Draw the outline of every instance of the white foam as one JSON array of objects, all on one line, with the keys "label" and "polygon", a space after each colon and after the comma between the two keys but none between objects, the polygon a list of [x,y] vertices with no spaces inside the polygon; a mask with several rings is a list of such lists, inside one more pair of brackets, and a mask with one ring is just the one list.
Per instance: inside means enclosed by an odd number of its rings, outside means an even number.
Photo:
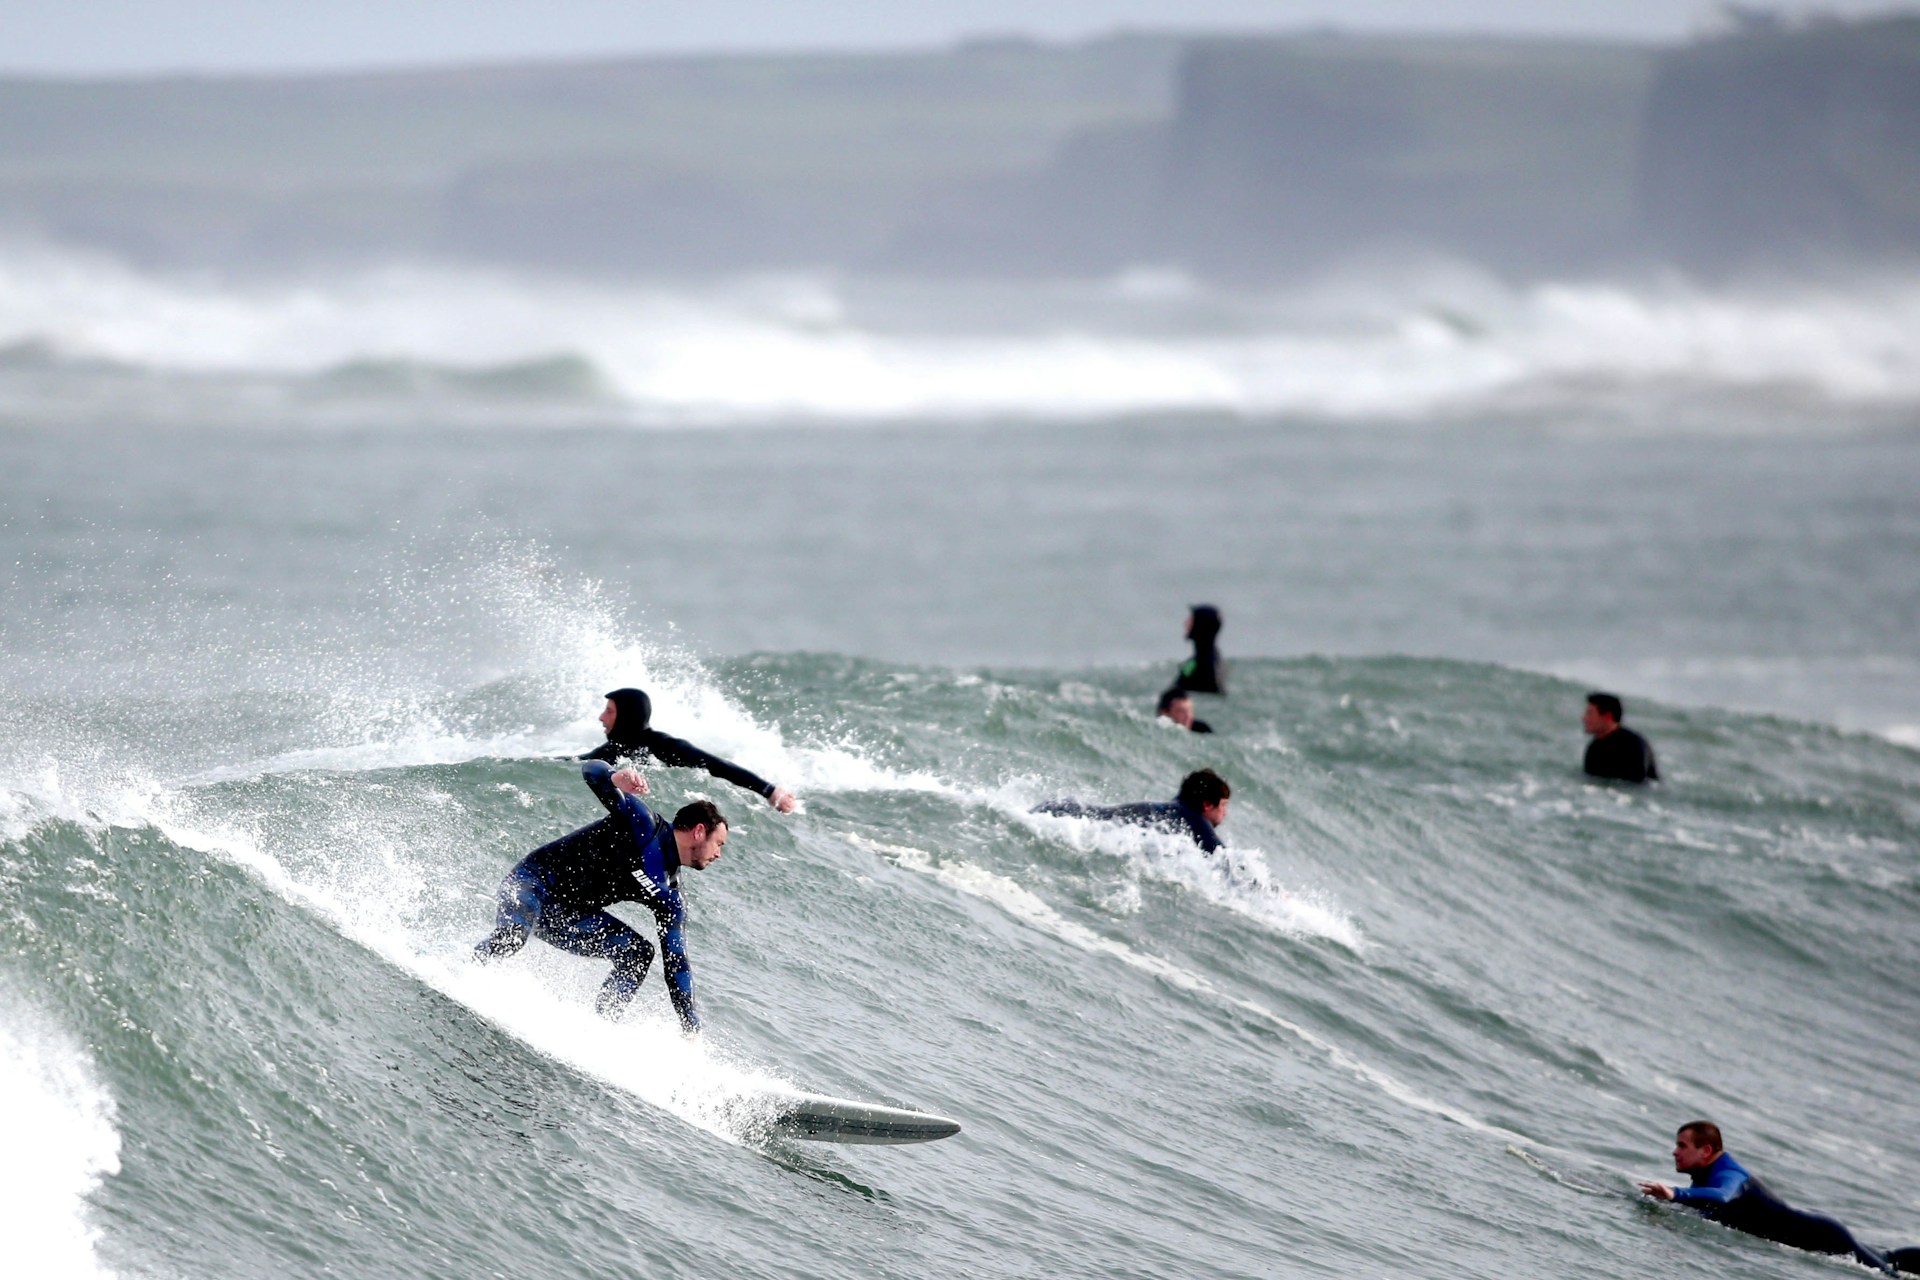
[{"label": "white foam", "polygon": [[[796,1085],[766,1068],[749,1062],[714,1038],[684,1038],[674,1017],[641,1011],[618,1025],[593,1013],[591,988],[604,976],[604,966],[586,965],[537,947],[483,968],[468,961],[466,939],[425,936],[406,913],[431,887],[401,849],[381,846],[377,830],[351,842],[362,853],[358,865],[331,864],[327,877],[297,874],[247,832],[222,823],[200,823],[173,815],[180,801],[163,798],[150,814],[151,823],[175,844],[218,856],[248,871],[280,897],[315,914],[347,938],[467,1008],[540,1053],[732,1142],[764,1140],[775,1100],[796,1093]],[[376,879],[381,892],[362,892]]]},{"label": "white foam", "polygon": [[0,990],[0,1097],[7,1099],[7,1150],[0,1164],[0,1230],[9,1274],[41,1280],[75,1280],[113,1276],[95,1255],[100,1233],[88,1220],[89,1200],[103,1180],[120,1172],[120,1144],[114,1099],[100,1081],[86,1050],[32,1004]]},{"label": "white foam", "polygon": [[850,835],[850,841],[884,856],[898,867],[929,876],[954,889],[993,904],[1011,916],[1082,951],[1106,955],[1182,989],[1223,1002],[1283,1030],[1325,1055],[1334,1065],[1409,1107],[1453,1121],[1474,1131],[1500,1135],[1521,1143],[1529,1139],[1488,1123],[1460,1109],[1429,1098],[1308,1029],[1261,1004],[1223,991],[1205,976],[1162,958],[1143,953],[1067,918],[1019,883],[960,859],[937,859],[925,850]]},{"label": "white foam", "polygon": [[[827,279],[735,280],[675,286],[593,284],[481,269],[391,267],[309,281],[251,284],[168,279],[61,249],[0,248],[0,345],[36,341],[70,357],[105,359],[187,376],[305,377],[359,359],[484,369],[571,355],[589,363],[638,421],[665,423],[781,419],[830,422],[997,417],[1080,419],[1165,411],[1415,419],[1498,407],[1516,397],[1575,409],[1615,390],[1660,396],[1678,386],[1735,393],[1791,388],[1838,406],[1910,405],[1920,400],[1920,278],[1710,289],[1680,281],[1556,281],[1513,290],[1467,268],[1382,272],[1264,298],[1225,294],[1164,271],[1125,272],[1103,291],[1036,285],[1011,292],[998,327],[904,328],[857,305],[856,291]],[[913,313],[978,316],[978,306],[944,305],[943,285],[921,282]]]},{"label": "white foam", "polygon": [[1230,845],[1213,854],[1204,853],[1188,837],[1143,826],[1079,817],[1033,813],[1022,786],[989,798],[1002,812],[1048,838],[1060,840],[1083,852],[1097,852],[1122,859],[1140,871],[1179,885],[1228,910],[1263,927],[1288,935],[1325,938],[1357,952],[1366,946],[1362,933],[1348,916],[1319,893],[1294,891],[1277,882],[1261,850]]}]

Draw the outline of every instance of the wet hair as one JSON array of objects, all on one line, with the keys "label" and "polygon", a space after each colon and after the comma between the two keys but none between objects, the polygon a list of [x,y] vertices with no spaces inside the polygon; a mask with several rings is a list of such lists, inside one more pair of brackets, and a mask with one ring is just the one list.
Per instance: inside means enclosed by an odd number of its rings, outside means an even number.
[{"label": "wet hair", "polygon": [[675,815],[672,825],[676,831],[690,831],[698,826],[706,826],[710,832],[717,828],[728,824],[726,819],[711,801],[701,800],[686,804]]},{"label": "wet hair", "polygon": [[1165,715],[1173,703],[1179,700],[1186,699],[1190,700],[1189,692],[1177,686],[1173,686],[1163,691],[1159,696],[1156,711],[1157,715]]},{"label": "wet hair", "polygon": [[1716,1124],[1703,1120],[1695,1120],[1682,1125],[1676,1132],[1676,1136],[1691,1136],[1695,1145],[1716,1151],[1725,1151],[1721,1132]]},{"label": "wet hair", "polygon": [[1610,693],[1600,692],[1592,692],[1587,695],[1586,701],[1602,714],[1609,716],[1617,722],[1624,718],[1624,708],[1620,698]]},{"label": "wet hair", "polygon": [[1227,799],[1231,793],[1230,785],[1211,769],[1201,769],[1186,776],[1182,781],[1177,798],[1181,802],[1197,810]]},{"label": "wet hair", "polygon": [[616,708],[615,722],[608,739],[618,744],[631,745],[638,743],[649,726],[652,708],[649,695],[637,688],[625,687],[608,692],[605,696]]}]

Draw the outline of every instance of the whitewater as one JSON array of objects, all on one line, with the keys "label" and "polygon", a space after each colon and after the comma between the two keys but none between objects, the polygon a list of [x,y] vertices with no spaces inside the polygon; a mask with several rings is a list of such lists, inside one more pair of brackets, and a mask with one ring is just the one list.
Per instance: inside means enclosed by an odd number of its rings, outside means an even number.
[{"label": "whitewater", "polygon": [[681,284],[595,283],[470,267],[398,266],[271,281],[151,274],[66,249],[0,244],[0,401],[48,415],[78,403],[225,421],[263,413],[356,422],[383,402],[423,398],[475,420],[616,416],[635,425],[1097,419],[1159,411],[1406,421],[1575,409],[1638,422],[1742,394],[1747,430],[1809,403],[1910,411],[1920,396],[1920,278],[1897,275],[1703,286],[1665,275],[1630,281],[1582,278],[1515,287],[1461,262],[1428,259],[1349,270],[1288,290],[1229,290],[1148,266],[1094,282],[954,283],[789,274]]},{"label": "whitewater", "polygon": [[[1819,1275],[1838,1268],[1642,1202],[1633,1180],[1663,1176],[1674,1125],[1706,1114],[1774,1188],[1882,1245],[1920,1243],[1920,1156],[1911,1068],[1920,1018],[1920,588],[1912,290],[1580,283],[1507,290],[1461,270],[1252,298],[1147,269],[1107,283],[1029,290],[793,279],[615,288],[420,267],[305,284],[166,279],[58,253],[0,254],[0,931],[0,1075],[11,1103],[1,1212],[11,1272],[35,1277],[892,1276]],[[697,772],[652,770],[655,807],[710,797],[734,824],[725,858],[684,883],[705,1037],[682,1040],[655,975],[624,1025],[593,1017],[600,966],[539,947],[484,970],[466,962],[511,862],[600,812],[569,757],[595,744],[603,692],[647,687],[660,726],[797,791],[792,816]],[[950,1114],[963,1132],[920,1148],[831,1148],[778,1137],[756,1099],[787,1087]],[[1222,857],[1161,833],[1031,813],[1045,799],[1160,800],[1203,764],[1235,787]],[[1231,693],[1202,703],[1210,737],[1154,720],[1188,604],[1223,608]],[[1662,785],[1625,791],[1580,776],[1579,708],[1588,688],[1613,687],[1661,755]]]}]

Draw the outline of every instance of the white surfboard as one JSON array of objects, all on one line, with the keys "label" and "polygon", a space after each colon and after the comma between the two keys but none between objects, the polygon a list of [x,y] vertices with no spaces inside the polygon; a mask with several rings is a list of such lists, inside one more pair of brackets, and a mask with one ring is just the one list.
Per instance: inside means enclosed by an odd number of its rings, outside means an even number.
[{"label": "white surfboard", "polygon": [[959,1122],[942,1116],[821,1095],[795,1092],[766,1095],[764,1105],[768,1107],[772,1131],[786,1136],[811,1141],[852,1144],[904,1144],[930,1141],[954,1135],[961,1129]]}]

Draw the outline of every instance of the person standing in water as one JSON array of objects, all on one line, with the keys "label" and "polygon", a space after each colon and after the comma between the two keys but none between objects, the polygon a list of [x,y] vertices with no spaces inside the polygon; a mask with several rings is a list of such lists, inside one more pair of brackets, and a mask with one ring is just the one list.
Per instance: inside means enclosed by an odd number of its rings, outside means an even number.
[{"label": "person standing in water", "polygon": [[[599,760],[615,766],[627,761],[641,763],[650,759],[666,767],[696,768],[764,797],[779,813],[791,813],[795,805],[794,795],[744,768],[651,727],[651,701],[649,695],[637,688],[626,687],[611,691],[599,718],[606,735],[606,742],[579,758],[583,760]],[[642,779],[640,795],[645,793],[645,783]]]},{"label": "person standing in water", "polygon": [[612,967],[596,998],[596,1011],[616,1021],[624,1014],[652,964],[656,948],[605,908],[616,902],[637,902],[655,917],[668,995],[685,1032],[697,1033],[699,1026],[684,938],[685,911],[679,888],[680,869],[704,870],[720,857],[728,838],[728,821],[709,800],[685,804],[669,823],[638,800],[647,787],[634,769],[615,770],[605,760],[589,759],[582,764],[582,777],[608,811],[607,817],[533,850],[512,867],[500,885],[495,929],[474,947],[474,959],[486,963],[514,954],[533,936],[572,955],[612,961]]},{"label": "person standing in water", "polygon": [[1216,606],[1201,604],[1192,606],[1186,626],[1186,634],[1193,644],[1194,654],[1181,665],[1174,683],[1175,687],[1191,693],[1225,694],[1226,666],[1214,644],[1224,622]]},{"label": "person standing in water", "polygon": [[1594,691],[1588,695],[1582,721],[1583,729],[1593,738],[1584,756],[1584,771],[1590,776],[1633,783],[1660,780],[1652,749],[1645,738],[1622,724],[1623,705],[1617,695]]},{"label": "person standing in water", "polygon": [[1787,1205],[1724,1150],[1721,1132],[1714,1123],[1694,1120],[1678,1128],[1673,1156],[1675,1170],[1689,1175],[1691,1186],[1681,1187],[1650,1181],[1638,1183],[1640,1191],[1653,1199],[1682,1204],[1727,1227],[1810,1252],[1853,1256],[1859,1263],[1888,1274],[1920,1273],[1920,1248],[1896,1249],[1883,1254],[1859,1244],[1845,1226],[1832,1218],[1795,1209]]}]

